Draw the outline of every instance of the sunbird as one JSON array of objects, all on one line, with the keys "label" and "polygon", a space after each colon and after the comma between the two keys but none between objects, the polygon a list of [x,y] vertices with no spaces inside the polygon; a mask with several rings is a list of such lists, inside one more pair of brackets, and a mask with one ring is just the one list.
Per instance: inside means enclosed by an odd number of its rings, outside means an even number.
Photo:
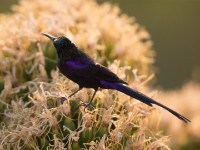
[{"label": "sunbird", "polygon": [[47,33],[42,33],[42,34],[50,39],[53,43],[56,50],[58,56],[57,65],[57,66],[62,74],[66,76],[66,77],[79,85],[79,88],[70,95],[69,94],[68,98],[72,96],[82,89],[83,88],[90,88],[94,89],[94,93],[92,96],[91,100],[87,103],[81,103],[80,106],[84,106],[85,108],[89,106],[90,107],[93,99],[99,88],[106,89],[113,89],[121,92],[146,104],[150,106],[154,106],[152,104],[158,105],[159,106],[165,109],[174,115],[181,120],[182,120],[186,123],[190,122],[190,120],[164,105],[160,103],[138,91],[129,87],[128,86],[127,82],[126,82],[121,79],[114,73],[103,65],[97,63],[90,57],[80,49],[72,42],[66,37],[64,36],[55,37]]}]

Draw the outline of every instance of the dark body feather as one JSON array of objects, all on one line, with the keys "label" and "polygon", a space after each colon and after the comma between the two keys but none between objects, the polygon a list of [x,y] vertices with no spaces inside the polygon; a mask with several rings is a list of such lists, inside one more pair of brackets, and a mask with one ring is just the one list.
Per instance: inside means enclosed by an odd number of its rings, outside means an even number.
[{"label": "dark body feather", "polygon": [[86,104],[84,103],[80,106],[85,106],[85,107],[89,106],[99,88],[108,89],[113,89],[117,90],[134,98],[150,106],[152,106],[152,104],[155,104],[165,109],[174,115],[181,120],[185,122],[190,122],[190,120],[171,109],[147,96],[140,92],[135,90],[128,87],[126,82],[121,79],[115,74],[107,68],[97,63],[86,54],[78,48],[77,48],[75,44],[71,42],[68,38],[62,36],[57,38],[45,33],[43,35],[47,36],[48,37],[52,40],[57,52],[58,56],[58,61],[57,65],[62,74],[66,75],[65,76],[79,85],[79,89],[70,95],[71,96],[75,94],[77,92],[82,88],[93,88],[95,91],[90,102]]}]

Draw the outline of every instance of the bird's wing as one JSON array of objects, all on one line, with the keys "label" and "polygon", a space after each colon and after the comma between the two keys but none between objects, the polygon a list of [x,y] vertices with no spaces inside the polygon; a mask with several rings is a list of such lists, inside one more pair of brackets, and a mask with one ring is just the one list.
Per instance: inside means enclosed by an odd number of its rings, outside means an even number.
[{"label": "bird's wing", "polygon": [[74,75],[82,77],[91,77],[95,78],[99,80],[104,80],[108,81],[121,83],[126,84],[127,84],[126,82],[120,79],[117,75],[112,72],[107,68],[97,63],[85,61],[69,60],[71,61],[67,61],[66,63],[68,67],[72,71]]},{"label": "bird's wing", "polygon": [[97,63],[92,65],[91,65],[89,70],[94,70],[92,69],[95,68],[97,69],[94,69],[95,70],[97,70],[92,72],[93,75],[100,80],[104,80],[114,82],[122,83],[127,84],[126,82],[122,80],[115,74],[107,68]]}]

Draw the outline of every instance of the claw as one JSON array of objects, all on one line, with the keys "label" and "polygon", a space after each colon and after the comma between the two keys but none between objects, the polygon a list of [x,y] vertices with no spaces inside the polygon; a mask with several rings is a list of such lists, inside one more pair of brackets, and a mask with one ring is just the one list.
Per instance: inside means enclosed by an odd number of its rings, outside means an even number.
[{"label": "claw", "polygon": [[60,100],[61,100],[61,104],[63,104],[66,99],[67,101],[67,98],[63,97],[61,97]]},{"label": "claw", "polygon": [[86,112],[86,108],[89,107],[90,107],[90,110],[94,110],[94,108],[91,103],[92,102],[87,103],[81,102],[83,103],[79,104],[79,107],[82,106],[84,107],[84,111]]}]

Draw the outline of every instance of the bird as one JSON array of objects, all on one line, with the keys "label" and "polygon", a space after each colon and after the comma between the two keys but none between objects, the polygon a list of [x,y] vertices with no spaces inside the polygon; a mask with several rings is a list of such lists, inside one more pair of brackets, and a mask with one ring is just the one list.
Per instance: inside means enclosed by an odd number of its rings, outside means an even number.
[{"label": "bird", "polygon": [[87,107],[91,107],[92,103],[93,100],[99,88],[104,89],[110,89],[119,91],[146,104],[150,106],[153,106],[153,104],[157,105],[165,109],[171,113],[178,118],[186,123],[191,122],[190,120],[175,111],[164,105],[158,102],[142,93],[136,90],[129,87],[127,82],[126,82],[121,79],[114,73],[106,67],[96,62],[84,52],[79,48],[68,38],[64,36],[61,36],[55,37],[50,34],[46,33],[41,34],[47,37],[52,41],[57,53],[58,58],[57,61],[57,68],[58,66],[60,72],[69,79],[78,84],[79,88],[69,95],[68,98],[72,97],[74,95],[83,88],[90,88],[94,89],[94,92],[89,102],[87,103],[82,102],[80,105],[81,106]]}]

